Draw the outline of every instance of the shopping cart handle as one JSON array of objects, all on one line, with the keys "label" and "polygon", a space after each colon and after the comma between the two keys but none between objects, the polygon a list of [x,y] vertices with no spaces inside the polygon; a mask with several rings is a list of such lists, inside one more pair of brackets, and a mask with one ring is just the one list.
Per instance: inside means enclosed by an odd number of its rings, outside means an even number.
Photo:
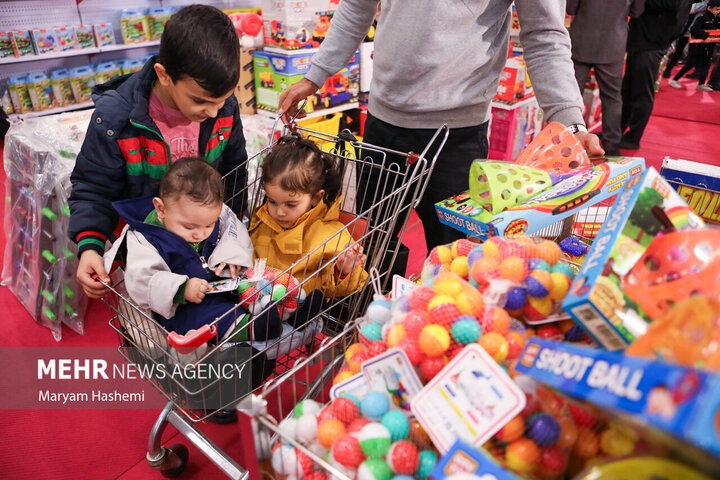
[{"label": "shopping cart handle", "polygon": [[216,335],[217,331],[216,326],[205,325],[191,333],[184,335],[180,335],[175,332],[170,332],[167,337],[169,344],[182,354],[189,354],[202,345],[206,344],[210,339]]}]

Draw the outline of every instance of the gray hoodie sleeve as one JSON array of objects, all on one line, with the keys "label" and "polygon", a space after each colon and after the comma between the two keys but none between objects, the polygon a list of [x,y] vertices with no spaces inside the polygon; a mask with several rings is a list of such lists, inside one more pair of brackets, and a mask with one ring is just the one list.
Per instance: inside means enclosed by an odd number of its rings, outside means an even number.
[{"label": "gray hoodie sleeve", "polygon": [[556,121],[565,125],[576,124],[584,124],[582,116],[582,98],[575,79],[570,47],[570,39],[568,31],[564,26],[565,2],[558,0],[515,0],[520,26],[520,40],[524,49],[524,56],[532,83],[540,106],[543,109],[547,122]]}]

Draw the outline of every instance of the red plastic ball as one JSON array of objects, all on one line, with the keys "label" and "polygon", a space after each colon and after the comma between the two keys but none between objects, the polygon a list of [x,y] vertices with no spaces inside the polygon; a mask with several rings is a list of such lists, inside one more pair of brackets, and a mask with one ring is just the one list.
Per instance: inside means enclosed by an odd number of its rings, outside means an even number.
[{"label": "red plastic ball", "polygon": [[434,291],[426,287],[416,287],[411,293],[408,302],[412,310],[420,312],[426,312],[429,303],[435,295]]},{"label": "red plastic ball", "polygon": [[512,360],[518,358],[521,354],[526,344],[526,340],[523,334],[519,332],[515,331],[510,331],[505,334],[505,337],[508,343],[509,350],[508,351],[508,359]]},{"label": "red plastic ball", "polygon": [[317,417],[317,421],[318,425],[319,425],[325,421],[331,419],[336,419],[335,414],[333,410],[332,405],[326,405],[320,412]]},{"label": "red plastic ball", "polygon": [[385,352],[387,349],[387,344],[382,341],[374,341],[367,345],[366,350],[370,358],[374,357],[380,354]]},{"label": "red plastic ball", "polygon": [[542,451],[540,459],[539,472],[542,477],[547,478],[555,478],[561,476],[565,471],[567,467],[568,457],[567,453],[562,449],[556,446],[542,449]]},{"label": "red plastic ball", "polygon": [[436,324],[441,325],[447,329],[451,327],[456,318],[460,316],[461,314],[456,304],[452,303],[445,303],[447,304],[442,304],[435,307],[430,310],[429,315],[430,322]]},{"label": "red plastic ball", "polygon": [[570,414],[577,425],[582,427],[586,427],[590,428],[594,426],[597,420],[594,415],[584,408],[576,404],[572,403],[568,403],[567,406]]},{"label": "red plastic ball", "polygon": [[398,343],[397,347],[403,350],[406,354],[411,364],[415,366],[419,364],[422,360],[425,355],[422,351],[419,346],[418,340],[413,338],[405,337]]},{"label": "red plastic ball", "polygon": [[559,327],[553,324],[547,324],[541,326],[537,328],[536,335],[537,337],[553,340],[558,340],[558,341],[563,339],[563,333]]},{"label": "red plastic ball", "polygon": [[420,370],[423,377],[427,382],[431,380],[436,374],[442,370],[447,363],[447,358],[443,355],[439,355],[441,356],[425,357],[420,363]]},{"label": "red plastic ball", "polygon": [[401,440],[391,445],[386,457],[388,465],[394,473],[401,475],[412,475],[418,467],[418,462],[419,460],[417,447],[407,440]]},{"label": "red plastic ball", "polygon": [[356,468],[361,464],[365,457],[360,446],[358,438],[353,435],[347,434],[335,441],[331,449],[333,458],[339,463],[345,467],[352,468]]},{"label": "red plastic ball", "polygon": [[429,323],[427,318],[427,314],[423,312],[417,311],[409,311],[406,315],[403,321],[404,328],[407,336],[410,337],[417,338],[424,327]]},{"label": "red plastic ball", "polygon": [[347,425],[359,417],[359,408],[350,398],[340,397],[333,401],[331,405],[334,417],[338,419]]},{"label": "red plastic ball", "polygon": [[258,297],[258,293],[254,287],[250,287],[242,292],[240,299],[241,306],[247,306],[251,303],[255,302]]},{"label": "red plastic ball", "polygon": [[355,433],[359,433],[366,425],[370,423],[369,419],[363,417],[359,417],[349,424],[346,430],[347,434]]}]

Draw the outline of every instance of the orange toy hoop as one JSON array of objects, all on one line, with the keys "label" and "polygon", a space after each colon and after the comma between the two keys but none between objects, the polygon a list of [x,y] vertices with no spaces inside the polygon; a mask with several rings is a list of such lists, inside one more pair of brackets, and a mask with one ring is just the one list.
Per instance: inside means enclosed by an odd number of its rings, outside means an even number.
[{"label": "orange toy hoop", "polygon": [[541,169],[555,175],[560,175],[591,168],[589,157],[584,149],[572,132],[560,123],[552,122],[545,127],[539,134],[523,151],[516,160],[517,164]]}]

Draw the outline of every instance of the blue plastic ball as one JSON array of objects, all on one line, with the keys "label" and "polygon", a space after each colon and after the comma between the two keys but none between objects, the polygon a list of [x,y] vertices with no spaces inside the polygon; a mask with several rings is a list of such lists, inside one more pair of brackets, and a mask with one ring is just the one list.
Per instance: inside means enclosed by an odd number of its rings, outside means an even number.
[{"label": "blue plastic ball", "polygon": [[466,345],[477,341],[482,333],[482,329],[477,321],[474,317],[467,315],[462,315],[455,320],[451,328],[451,335],[460,345]]},{"label": "blue plastic ball", "polygon": [[472,265],[478,260],[484,256],[482,246],[481,246],[473,248],[470,252],[469,252],[467,257],[469,266],[470,265]]},{"label": "blue plastic ball", "polygon": [[532,276],[528,276],[526,280],[526,290],[527,294],[533,297],[540,298],[545,297],[549,295],[549,291],[542,283]]},{"label": "blue plastic ball", "polygon": [[374,420],[380,420],[389,409],[389,398],[385,393],[378,391],[369,391],[361,401],[361,411],[364,417]]},{"label": "blue plastic ball", "polygon": [[382,416],[381,422],[390,432],[392,441],[394,442],[405,439],[409,435],[410,427],[409,421],[405,414],[398,410],[390,410]]},{"label": "blue plastic ball", "polygon": [[262,279],[258,281],[257,285],[256,290],[261,292],[266,295],[267,295],[271,294],[272,288],[272,283],[266,279]]},{"label": "blue plastic ball", "polygon": [[382,328],[379,324],[375,323],[369,323],[365,325],[360,329],[360,334],[370,341],[378,341],[382,340]]},{"label": "blue plastic ball", "polygon": [[585,335],[585,331],[579,325],[575,325],[568,330],[564,335],[565,340],[571,342],[578,342],[583,339]]},{"label": "blue plastic ball", "polygon": [[572,279],[576,273],[571,266],[563,262],[559,262],[552,267],[552,273],[561,273],[565,274],[568,278]]},{"label": "blue plastic ball", "polygon": [[390,480],[413,480],[415,479],[411,476],[405,475],[397,475],[391,478],[393,479]]},{"label": "blue plastic ball", "polygon": [[415,478],[422,480],[424,480],[429,477],[437,462],[437,455],[433,452],[428,450],[424,450],[419,452],[419,456],[418,466],[415,472]]},{"label": "blue plastic ball", "polygon": [[550,272],[550,267],[548,263],[544,260],[539,258],[532,258],[528,260],[528,270],[531,271],[538,270],[542,270]]},{"label": "blue plastic ball", "polygon": [[518,310],[524,307],[527,299],[526,293],[524,289],[520,287],[515,287],[507,291],[506,297],[506,301],[505,308],[509,310]]},{"label": "blue plastic ball", "polygon": [[545,413],[539,413],[533,415],[529,418],[527,436],[535,442],[539,447],[550,447],[556,443],[560,434],[560,427],[557,421],[551,416]]}]

